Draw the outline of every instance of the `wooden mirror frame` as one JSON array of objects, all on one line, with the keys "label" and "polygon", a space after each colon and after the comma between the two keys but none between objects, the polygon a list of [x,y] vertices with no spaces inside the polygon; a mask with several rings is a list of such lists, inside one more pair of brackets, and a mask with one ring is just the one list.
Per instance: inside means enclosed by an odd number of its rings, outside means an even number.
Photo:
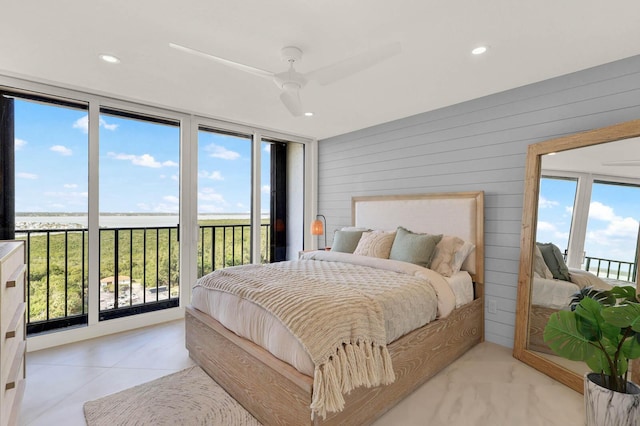
[{"label": "wooden mirror frame", "polygon": [[[536,232],[538,204],[538,196],[540,184],[542,155],[631,138],[640,136],[640,119],[614,125],[529,145],[528,149],[525,173],[525,181],[521,236],[517,303],[516,307],[516,319],[513,356],[523,362],[581,393],[584,391],[584,378],[579,374],[559,365],[535,352],[528,349],[531,301],[532,256],[536,237]],[[630,368],[632,381],[640,383],[640,362],[635,361]]]}]

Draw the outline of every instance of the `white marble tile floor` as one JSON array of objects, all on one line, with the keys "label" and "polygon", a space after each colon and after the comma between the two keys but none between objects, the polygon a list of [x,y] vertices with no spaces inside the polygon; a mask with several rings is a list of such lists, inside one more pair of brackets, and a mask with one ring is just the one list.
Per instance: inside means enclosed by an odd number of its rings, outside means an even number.
[{"label": "white marble tile floor", "polygon": [[[561,426],[584,425],[583,396],[512,358],[510,349],[486,342],[475,347],[388,412],[376,422],[374,426],[475,425]],[[85,424],[82,406],[85,401],[96,399],[183,369],[193,364],[184,346],[184,321],[173,322],[27,354],[27,385],[20,416],[19,424],[25,426],[81,426]]]}]

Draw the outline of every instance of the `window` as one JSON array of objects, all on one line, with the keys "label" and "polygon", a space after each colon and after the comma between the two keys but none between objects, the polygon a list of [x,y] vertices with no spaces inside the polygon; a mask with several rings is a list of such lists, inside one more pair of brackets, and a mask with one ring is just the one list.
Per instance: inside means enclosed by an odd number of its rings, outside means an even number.
[{"label": "window", "polygon": [[569,238],[571,231],[574,205],[575,203],[578,179],[573,178],[542,176],[540,183],[540,189],[538,209],[537,241],[543,243],[553,242],[563,252],[569,248]]},{"label": "window", "polygon": [[88,249],[87,217],[88,213],[88,159],[87,106],[37,97],[14,97],[15,169],[15,212],[16,238],[27,240],[28,283],[27,308],[28,332],[44,331],[55,328],[87,323]]},{"label": "window", "polygon": [[100,228],[100,320],[108,319],[179,305],[179,254],[178,233],[179,211],[179,176],[180,130],[177,122],[155,117],[151,117],[102,108],[99,120],[100,148],[99,184]]},{"label": "window", "polygon": [[230,133],[202,127],[198,133],[198,175],[197,206],[199,230],[198,261],[198,275],[201,276],[214,270],[226,267],[251,263],[251,214],[252,186],[251,182],[252,172],[252,136]]}]

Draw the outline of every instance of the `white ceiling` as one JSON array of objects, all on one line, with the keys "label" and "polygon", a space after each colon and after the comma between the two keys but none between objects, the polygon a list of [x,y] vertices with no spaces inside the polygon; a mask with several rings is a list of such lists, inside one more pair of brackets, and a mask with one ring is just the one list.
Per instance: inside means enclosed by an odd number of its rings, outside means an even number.
[{"label": "white ceiling", "polygon": [[630,138],[622,140],[564,151],[551,155],[545,155],[542,160],[542,170],[558,170],[606,176],[624,177],[634,179],[640,179],[640,138]]},{"label": "white ceiling", "polygon": [[[277,130],[317,138],[329,137],[640,54],[639,0],[548,0],[526,1],[502,0],[483,1],[475,0],[180,0],[2,0],[0,34],[0,73],[42,81]],[[280,49],[291,44],[300,47],[305,54],[297,69],[304,73],[393,42],[401,42],[402,53],[356,75],[324,87],[312,82],[301,91],[304,108],[315,113],[313,118],[293,118],[279,101],[279,89],[268,80],[169,48],[169,42],[190,46],[240,63],[278,72],[287,68],[280,58]],[[97,56],[103,52],[118,56],[122,62],[114,66],[103,62]],[[491,46],[483,56],[470,55],[471,49],[482,44]]]}]

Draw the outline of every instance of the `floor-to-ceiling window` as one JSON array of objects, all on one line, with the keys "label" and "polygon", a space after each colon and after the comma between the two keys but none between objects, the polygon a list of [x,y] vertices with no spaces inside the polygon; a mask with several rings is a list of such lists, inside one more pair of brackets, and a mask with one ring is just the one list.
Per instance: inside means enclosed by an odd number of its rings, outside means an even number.
[{"label": "floor-to-ceiling window", "polygon": [[180,128],[178,122],[160,117],[145,116],[125,111],[102,108],[99,118],[99,173],[100,319],[106,319],[179,305],[179,245],[178,241],[179,201]]},{"label": "floor-to-ceiling window", "polygon": [[249,263],[251,262],[251,216],[252,194],[252,135],[226,132],[201,126],[198,132],[198,167],[197,209],[199,230],[198,259],[198,274],[201,276],[216,269]]},{"label": "floor-to-ceiling window", "polygon": [[12,97],[14,102],[15,164],[15,202],[16,234],[19,238],[27,240],[28,280],[27,306],[28,332],[35,332],[87,323],[88,249],[87,219],[88,213],[88,138],[86,125],[87,104],[66,102],[39,97]]},{"label": "floor-to-ceiling window", "polygon": [[[14,145],[16,156],[16,206],[19,228],[15,238],[29,239],[29,334],[32,350],[179,317],[181,307],[188,303],[190,289],[197,277],[213,269],[242,264],[272,261],[272,176],[287,177],[277,189],[279,200],[287,200],[278,216],[285,218],[286,238],[281,244],[280,259],[296,257],[303,244],[305,165],[304,146],[309,140],[176,112],[33,83],[34,91],[0,88],[16,103],[15,136],[5,141],[0,132],[0,143]],[[274,169],[270,150],[275,143],[280,149],[280,164]],[[64,333],[41,333],[55,329]]]}]

